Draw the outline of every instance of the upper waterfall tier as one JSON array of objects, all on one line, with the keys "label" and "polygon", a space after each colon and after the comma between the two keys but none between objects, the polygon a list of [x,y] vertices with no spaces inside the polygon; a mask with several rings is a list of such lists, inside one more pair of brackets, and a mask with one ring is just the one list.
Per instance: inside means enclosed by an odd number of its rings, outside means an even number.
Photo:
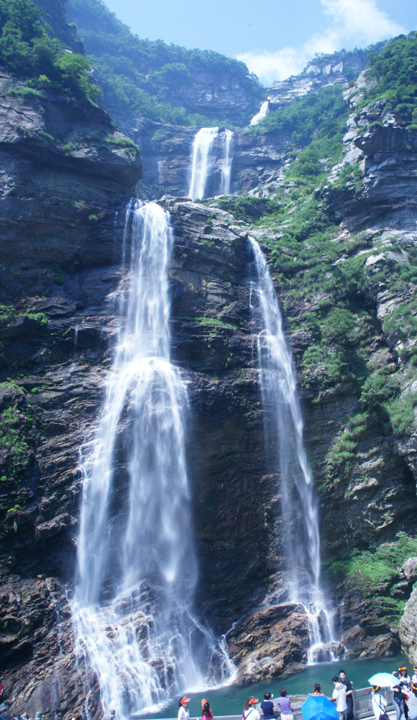
[{"label": "upper waterfall tier", "polygon": [[251,126],[259,124],[266,116],[268,112],[269,108],[269,100],[265,100],[261,105],[259,112],[251,118],[250,124]]},{"label": "upper waterfall tier", "polygon": [[193,141],[191,160],[191,176],[188,194],[193,200],[201,199],[220,194],[230,194],[233,153],[233,132],[227,129],[220,131],[218,127],[211,128],[201,128],[196,134]]}]

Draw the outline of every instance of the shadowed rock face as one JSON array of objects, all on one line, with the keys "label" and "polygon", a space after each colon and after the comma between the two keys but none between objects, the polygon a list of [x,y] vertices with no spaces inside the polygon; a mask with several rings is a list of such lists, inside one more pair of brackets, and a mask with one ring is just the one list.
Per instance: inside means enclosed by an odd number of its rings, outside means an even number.
[{"label": "shadowed rock face", "polygon": [[[125,271],[120,264],[124,216],[122,199],[109,184],[105,194],[90,181],[89,210],[100,202],[101,213],[86,238],[85,215],[78,200],[68,205],[66,221],[71,223],[72,248],[58,266],[48,266],[40,232],[37,236],[41,204],[35,193],[26,215],[15,225],[15,240],[30,231],[35,237],[31,253],[25,245],[25,263],[8,257],[8,270],[4,274],[3,294],[14,313],[0,322],[3,378],[13,366],[20,378],[1,387],[2,431],[21,444],[2,450],[1,520],[4,524],[2,548],[6,562],[1,575],[0,592],[12,597],[0,610],[6,632],[0,635],[1,669],[11,693],[13,712],[37,705],[71,714],[84,702],[85,692],[75,665],[70,614],[66,593],[71,596],[81,485],[78,450],[93,431],[99,412],[105,375],[111,361],[111,346],[115,325],[111,295]],[[187,379],[190,404],[187,451],[190,479],[193,487],[194,519],[201,572],[197,603],[217,631],[227,631],[234,619],[262,598],[268,577],[276,570],[279,524],[275,524],[278,502],[276,477],[265,475],[262,426],[256,365],[249,325],[248,248],[246,230],[225,213],[187,202],[167,201],[176,238],[171,270],[173,355]],[[43,208],[43,215],[51,224],[57,247],[50,250],[54,263],[61,244],[67,245],[58,211],[53,226],[50,210]],[[116,461],[115,476],[119,503],[123,501],[126,474],[122,452]],[[92,676],[86,680],[92,685],[91,710],[99,718],[98,689]],[[52,169],[57,188],[71,192],[65,176]],[[86,179],[80,168],[73,176],[76,187]],[[102,241],[103,248],[96,256],[90,249]],[[27,277],[36,287],[26,295]],[[10,238],[13,226],[11,217],[6,213]],[[127,431],[122,421],[119,433]],[[36,674],[36,691],[31,681]]]}]

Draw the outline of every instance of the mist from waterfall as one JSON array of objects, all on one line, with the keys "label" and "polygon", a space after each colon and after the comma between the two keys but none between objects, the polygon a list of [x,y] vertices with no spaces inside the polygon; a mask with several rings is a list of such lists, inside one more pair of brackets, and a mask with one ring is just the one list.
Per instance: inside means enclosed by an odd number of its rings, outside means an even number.
[{"label": "mist from waterfall", "polygon": [[264,417],[265,437],[268,459],[272,467],[279,471],[282,512],[285,524],[286,567],[289,585],[289,601],[304,605],[309,621],[310,643],[308,662],[313,662],[317,651],[323,644],[329,646],[334,640],[332,616],[321,588],[320,569],[320,543],[318,509],[313,486],[313,478],[306,454],[303,438],[303,421],[297,392],[295,372],[291,352],[286,342],[279,305],[266,259],[258,243],[250,237],[250,242],[254,257],[255,279],[251,284],[251,299],[252,315],[257,328],[257,345],[261,394]]},{"label": "mist from waterfall", "polygon": [[94,437],[82,447],[81,470],[84,478],[81,510],[76,585],[72,606],[78,664],[89,664],[98,676],[104,716],[108,719],[113,710],[118,720],[127,720],[132,713],[154,708],[186,688],[216,684],[225,680],[233,668],[223,647],[216,643],[210,629],[196,619],[192,608],[198,570],[193,543],[189,488],[185,457],[185,423],[188,405],[186,385],[180,371],[170,362],[170,306],[168,268],[174,241],[168,213],[155,203],[141,205],[135,200],[127,210],[123,251],[124,257],[130,252],[130,264],[113,297],[118,325],[112,366],[107,376],[102,410]]},{"label": "mist from waterfall", "polygon": [[233,159],[233,145],[234,133],[227,129],[220,131],[218,127],[202,128],[196,133],[193,142],[191,160],[191,176],[188,194],[192,200],[202,199],[220,194],[230,194],[232,165]]},{"label": "mist from waterfall", "polygon": [[266,116],[268,112],[269,108],[269,102],[270,101],[266,100],[261,105],[259,112],[253,116],[250,122],[250,125],[253,126],[259,124]]}]

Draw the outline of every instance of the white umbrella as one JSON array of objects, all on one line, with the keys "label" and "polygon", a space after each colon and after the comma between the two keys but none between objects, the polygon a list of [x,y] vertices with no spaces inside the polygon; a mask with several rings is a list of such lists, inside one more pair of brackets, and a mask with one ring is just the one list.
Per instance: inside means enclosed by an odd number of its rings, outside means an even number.
[{"label": "white umbrella", "polygon": [[398,684],[399,682],[398,678],[391,674],[386,672],[377,673],[367,680],[372,686],[387,687],[391,688]]}]

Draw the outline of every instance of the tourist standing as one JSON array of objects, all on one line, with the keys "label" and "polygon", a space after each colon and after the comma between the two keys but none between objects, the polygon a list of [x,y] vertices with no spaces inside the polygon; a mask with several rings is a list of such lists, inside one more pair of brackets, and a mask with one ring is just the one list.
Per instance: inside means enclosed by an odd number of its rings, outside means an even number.
[{"label": "tourist standing", "polygon": [[407,672],[407,668],[404,666],[399,668],[399,677],[400,683],[403,689],[407,689],[410,690],[411,688],[411,679],[408,675]]},{"label": "tourist standing", "polygon": [[347,718],[347,720],[354,720],[353,699],[353,684],[347,679],[346,674],[344,670],[340,670],[339,673],[340,681],[345,685],[346,689]]},{"label": "tourist standing", "polygon": [[178,706],[178,720],[189,720],[190,715],[189,713],[188,704],[190,700],[190,699],[184,696],[182,696],[179,701]]},{"label": "tourist standing", "polygon": [[274,709],[273,703],[271,699],[273,697],[270,692],[264,692],[264,699],[261,704],[261,708],[263,716],[263,720],[275,720]]},{"label": "tourist standing", "polygon": [[321,686],[319,683],[315,683],[314,686],[314,691],[310,694],[313,696],[323,696],[324,694],[321,690]]},{"label": "tourist standing", "polygon": [[372,686],[372,705],[374,714],[376,720],[380,720],[381,716],[386,715],[387,699],[379,693],[379,686]]},{"label": "tourist standing", "polygon": [[399,720],[401,719],[403,713],[405,713],[405,702],[408,696],[404,693],[403,688],[400,681],[393,689],[393,700],[394,706],[396,713],[396,719]]},{"label": "tourist standing", "polygon": [[285,688],[280,689],[280,696],[277,700],[277,704],[279,705],[281,713],[281,720],[293,720],[293,713],[290,698],[287,697],[287,692]]},{"label": "tourist standing", "polygon": [[258,703],[258,699],[257,699],[252,696],[246,700],[244,704],[244,708],[242,716],[244,720],[248,719],[249,720],[261,720],[260,714],[256,708],[256,704]]},{"label": "tourist standing", "polygon": [[332,699],[336,705],[336,709],[338,713],[339,720],[346,720],[347,716],[346,689],[345,685],[341,682],[336,675],[332,680],[334,684],[334,689]]},{"label": "tourist standing", "polygon": [[213,714],[210,708],[210,706],[209,702],[205,699],[203,699],[202,702],[202,720],[213,720]]}]

